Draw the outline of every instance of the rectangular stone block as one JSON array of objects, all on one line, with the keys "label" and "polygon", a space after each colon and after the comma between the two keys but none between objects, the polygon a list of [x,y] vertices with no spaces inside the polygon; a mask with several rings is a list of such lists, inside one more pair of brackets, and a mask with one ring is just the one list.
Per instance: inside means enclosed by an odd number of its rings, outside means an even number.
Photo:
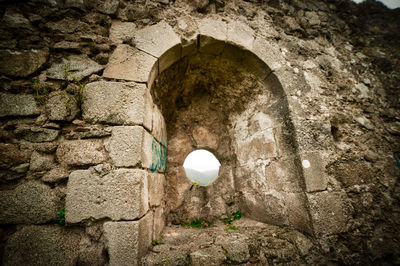
[{"label": "rectangular stone block", "polygon": [[320,152],[313,152],[309,153],[305,153],[300,155],[301,159],[306,188],[306,192],[312,192],[326,190],[327,186],[327,177],[325,171],[325,163],[321,157]]},{"label": "rectangular stone block", "polygon": [[143,127],[137,126],[118,126],[113,128],[111,138],[106,146],[110,156],[115,166],[122,167],[132,167],[140,165],[142,167],[147,168],[151,168],[152,164],[152,146],[153,138]]},{"label": "rectangular stone block", "polygon": [[254,30],[245,24],[241,22],[236,20],[229,23],[227,29],[228,27],[227,36],[227,41],[236,44],[234,45],[239,45],[246,49],[251,50],[253,46],[254,38]]},{"label": "rectangular stone block", "polygon": [[148,182],[149,190],[148,188],[149,194],[149,200],[150,206],[158,206],[161,204],[164,197],[165,188],[165,178],[164,174],[160,174],[154,173],[148,175]]},{"label": "rectangular stone block", "polygon": [[157,105],[154,105],[153,112],[153,117],[152,119],[153,123],[152,130],[152,134],[158,142],[159,141],[162,145],[167,146],[167,133],[166,124],[163,116]]},{"label": "rectangular stone block", "polygon": [[151,244],[152,231],[150,225],[152,225],[152,215],[150,213],[138,221],[110,222],[104,222],[104,234],[110,260],[109,261],[109,266],[130,266],[139,264],[139,259],[146,254],[148,248]]},{"label": "rectangular stone block", "polygon": [[115,50],[111,56],[105,70],[104,71],[103,76],[107,78],[118,79],[141,82],[147,82],[150,74],[153,67],[157,62],[157,58],[152,56],[149,54],[144,52],[125,44],[120,44]]},{"label": "rectangular stone block", "polygon": [[34,95],[19,95],[4,93],[0,93],[0,117],[11,116],[27,116],[36,115],[40,114],[40,110],[37,105],[33,96]]},{"label": "rectangular stone block", "polygon": [[154,210],[154,214],[153,235],[152,239],[159,239],[165,226],[165,221],[164,208],[162,207],[158,207]]},{"label": "rectangular stone block", "polygon": [[225,46],[225,42],[227,39],[227,24],[223,21],[207,18],[196,21],[200,32],[199,47],[199,51],[203,53],[207,53],[215,55],[221,54]]},{"label": "rectangular stone block", "polygon": [[152,123],[153,103],[149,92],[145,85],[131,82],[127,83],[119,82],[110,82],[100,81],[87,84],[84,93],[85,100],[82,105],[83,119],[91,123],[106,123],[124,125],[142,125],[151,131]]},{"label": "rectangular stone block", "polygon": [[93,170],[78,170],[71,173],[68,180],[66,204],[66,221],[69,223],[77,223],[90,218],[98,219],[107,218],[114,220],[134,220],[144,215],[149,210],[148,197],[147,171],[132,169],[117,169],[102,177]]},{"label": "rectangular stone block", "polygon": [[313,221],[314,230],[317,234],[324,235],[338,234],[339,233],[346,232],[348,228],[347,222],[351,215],[352,209],[351,205],[347,201],[345,192],[331,192],[323,191],[325,192],[309,193],[307,194],[311,216]]},{"label": "rectangular stone block", "polygon": [[111,25],[109,37],[111,41],[115,43],[119,43],[128,42],[133,37],[134,33],[136,30],[136,24],[132,22],[113,21]]},{"label": "rectangular stone block", "polygon": [[93,165],[98,164],[106,160],[106,156],[103,148],[103,144],[102,140],[98,139],[88,139],[84,140],[63,141],[59,146],[56,152],[57,159],[60,163],[70,165],[76,166],[89,165]]}]

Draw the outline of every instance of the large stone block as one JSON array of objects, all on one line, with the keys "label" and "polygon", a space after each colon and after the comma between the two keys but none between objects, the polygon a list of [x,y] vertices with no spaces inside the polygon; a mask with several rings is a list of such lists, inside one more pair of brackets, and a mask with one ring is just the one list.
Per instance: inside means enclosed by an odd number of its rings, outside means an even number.
[{"label": "large stone block", "polygon": [[325,171],[325,163],[321,156],[317,151],[313,153],[309,153],[301,154],[302,165],[305,182],[307,192],[321,191],[327,189],[327,179]]},{"label": "large stone block", "polygon": [[203,53],[207,53],[215,55],[221,54],[225,46],[225,42],[227,39],[227,24],[221,20],[217,20],[209,18],[207,18],[197,21],[200,34],[199,47],[199,51]]},{"label": "large stone block", "polygon": [[119,167],[133,167],[139,165],[145,168],[150,168],[152,163],[152,142],[154,142],[153,138],[143,127],[137,126],[119,126],[113,128],[112,135],[110,139],[108,144],[106,145],[110,156],[115,165]]},{"label": "large stone block", "polygon": [[89,139],[85,140],[81,140],[65,141],[60,144],[58,148],[56,153],[58,161],[63,164],[80,166],[85,165],[93,165],[98,164],[106,160],[106,156],[104,151],[103,146],[102,140],[98,139]]},{"label": "large stone block", "polygon": [[49,53],[50,52],[46,49],[42,50],[26,50],[16,51],[4,50],[0,50],[0,73],[11,76],[24,77],[28,76],[39,70],[42,66],[47,60]]},{"label": "large stone block", "polygon": [[150,170],[153,172],[157,171],[160,172],[165,172],[167,168],[167,148],[159,143],[154,139],[153,138],[151,145],[151,165]]},{"label": "large stone block", "polygon": [[181,56],[181,44],[180,39],[175,33],[170,25],[163,21],[155,25],[139,30],[135,33],[133,38],[135,46],[140,50],[147,52],[155,57],[159,58],[159,71],[160,73],[171,65],[175,62],[179,60]]},{"label": "large stone block", "polygon": [[144,52],[125,44],[120,44],[115,50],[111,56],[108,63],[106,68],[104,71],[103,76],[107,78],[118,79],[141,82],[148,82],[149,77],[152,71],[153,67],[157,62],[157,58],[150,55]]},{"label": "large stone block", "polygon": [[153,113],[153,119],[152,134],[156,139],[158,141],[165,146],[167,146],[167,133],[165,121],[163,116],[161,112],[158,107],[154,104]]},{"label": "large stone block", "polygon": [[25,226],[10,237],[5,246],[3,261],[4,265],[72,265],[70,266],[76,265],[79,255],[80,243],[83,233],[80,229],[64,227],[56,225],[43,225],[41,226]]},{"label": "large stone block", "polygon": [[227,35],[227,41],[233,43],[233,44],[241,46],[249,50],[253,47],[254,37],[254,32],[255,31],[245,24],[237,20],[230,22],[227,27],[228,28]]},{"label": "large stone block", "polygon": [[98,122],[123,125],[136,124],[142,125],[151,130],[152,125],[153,105],[150,94],[145,85],[134,83],[110,82],[100,81],[87,84],[84,93],[85,100],[82,105],[83,117],[86,121],[93,123],[98,123]]},{"label": "large stone block", "polygon": [[53,220],[57,217],[57,213],[61,207],[61,202],[51,188],[43,184],[32,181],[17,186],[14,190],[4,190],[0,192],[0,224],[34,224],[45,223]]},{"label": "large stone block", "polygon": [[352,209],[346,198],[346,194],[343,192],[326,192],[319,192],[311,194],[307,194],[308,199],[309,203],[311,216],[313,221],[314,231],[319,234],[326,235],[336,234],[346,232],[348,228],[347,222],[351,214]]},{"label": "large stone block", "polygon": [[114,220],[133,220],[144,215],[148,210],[148,195],[147,172],[142,170],[122,169],[117,169],[104,176],[101,176],[90,170],[78,170],[71,173],[68,182],[66,204],[66,221],[70,223],[77,223],[90,218],[98,219],[107,218]]},{"label": "large stone block", "polygon": [[132,22],[113,21],[110,30],[109,39],[115,43],[125,43],[131,40],[136,30],[136,24]]},{"label": "large stone block", "polygon": [[43,171],[50,170],[55,166],[54,159],[54,155],[50,154],[44,154],[34,151],[32,154],[30,164],[30,170],[33,171],[39,171],[37,172]]},{"label": "large stone block", "polygon": [[159,174],[153,173],[149,175],[148,179],[148,183],[149,189],[148,188],[149,194],[149,202],[151,206],[158,206],[161,204],[164,197],[165,187],[165,178],[164,174]]},{"label": "large stone block", "polygon": [[33,95],[19,95],[4,93],[0,93],[0,117],[9,116],[29,116],[36,115],[40,114],[40,110],[37,105],[34,99]]},{"label": "large stone block", "polygon": [[71,81],[73,80],[72,76],[79,79],[83,79],[93,74],[98,72],[104,68],[104,67],[92,60],[85,55],[71,55],[66,59],[62,59],[61,62],[54,62],[47,72],[47,77],[52,79],[63,80],[65,79],[65,68],[68,64],[68,75],[67,79]]},{"label": "large stone block", "polygon": [[162,207],[157,207],[154,211],[153,218],[154,216],[153,233],[152,239],[158,239],[161,237],[163,230],[165,226],[165,219],[164,208]]},{"label": "large stone block", "polygon": [[104,234],[110,260],[110,266],[127,266],[138,265],[140,258],[145,255],[146,252],[151,243],[151,229],[148,225],[152,225],[152,216],[150,213],[138,221],[110,222],[104,222]]}]

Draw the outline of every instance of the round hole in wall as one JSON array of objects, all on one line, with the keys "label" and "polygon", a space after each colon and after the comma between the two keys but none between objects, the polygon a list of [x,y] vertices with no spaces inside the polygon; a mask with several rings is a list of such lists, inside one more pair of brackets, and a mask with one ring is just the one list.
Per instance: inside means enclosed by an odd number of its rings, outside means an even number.
[{"label": "round hole in wall", "polygon": [[206,150],[200,149],[194,151],[187,155],[183,165],[186,175],[194,184],[202,186],[206,186],[210,184],[217,179],[219,173],[220,163],[214,154]]}]

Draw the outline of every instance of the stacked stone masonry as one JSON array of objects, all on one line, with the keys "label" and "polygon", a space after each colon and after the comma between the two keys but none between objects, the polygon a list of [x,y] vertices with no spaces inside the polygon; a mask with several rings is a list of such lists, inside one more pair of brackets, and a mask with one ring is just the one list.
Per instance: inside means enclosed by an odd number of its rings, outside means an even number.
[{"label": "stacked stone masonry", "polygon": [[[366,264],[400,264],[399,243],[400,144],[399,48],[392,43],[399,39],[399,10],[390,10],[374,0],[358,5],[349,1],[229,1],[146,0],[74,1],[37,0],[26,3],[0,1],[0,201],[0,265],[185,265]],[[200,148],[212,151],[222,163],[218,179],[208,187],[194,186],[186,177],[182,165],[187,153]],[[240,230],[231,230],[222,223],[233,211],[242,211],[243,219],[234,223]],[[197,218],[215,225],[205,229],[187,229],[180,226]],[[165,244],[152,246],[162,236]]]}]

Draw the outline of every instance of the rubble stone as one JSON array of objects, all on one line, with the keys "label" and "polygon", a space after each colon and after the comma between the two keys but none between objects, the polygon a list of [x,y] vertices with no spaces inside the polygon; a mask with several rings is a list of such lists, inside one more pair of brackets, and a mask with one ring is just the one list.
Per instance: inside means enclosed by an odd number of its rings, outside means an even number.
[{"label": "rubble stone", "polygon": [[68,75],[67,79],[72,82],[73,78],[72,75],[76,78],[81,80],[95,73],[97,73],[105,67],[100,65],[86,56],[82,55],[72,55],[67,58],[62,58],[61,62],[57,62],[53,63],[51,67],[47,71],[47,77],[52,79],[63,80],[66,78],[64,77],[65,71],[65,66],[69,64],[68,71]]},{"label": "rubble stone", "polygon": [[5,50],[0,50],[0,73],[6,75],[20,77],[26,77],[34,73],[42,67],[44,63],[46,63],[49,53],[48,49],[44,49],[42,50],[21,50],[17,51]]},{"label": "rubble stone", "polygon": [[34,99],[33,95],[20,95],[4,93],[0,93],[0,117],[11,116],[29,116],[36,115],[40,114],[40,110],[37,105]]}]

